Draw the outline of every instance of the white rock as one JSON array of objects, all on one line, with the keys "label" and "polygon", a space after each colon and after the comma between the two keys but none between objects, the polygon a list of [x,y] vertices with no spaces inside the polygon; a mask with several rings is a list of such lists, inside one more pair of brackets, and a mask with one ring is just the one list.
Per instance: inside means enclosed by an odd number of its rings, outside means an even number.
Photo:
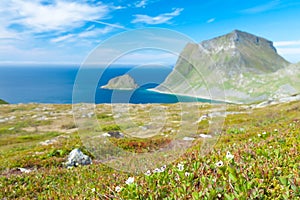
[{"label": "white rock", "polygon": [[28,173],[32,172],[32,170],[24,168],[17,168],[23,173]]},{"label": "white rock", "polygon": [[195,140],[195,138],[189,137],[184,137],[183,140],[186,141],[191,141]]},{"label": "white rock", "polygon": [[102,134],[102,136],[107,137],[111,137],[111,135],[107,133],[103,133],[105,134]]},{"label": "white rock", "polygon": [[199,134],[200,137],[205,138],[212,138],[212,136],[210,135],[203,134]]},{"label": "white rock", "polygon": [[70,153],[68,157],[67,162],[64,164],[68,167],[76,166],[81,165],[88,165],[92,164],[92,161],[90,157],[84,154],[77,148],[75,149],[73,149]]},{"label": "white rock", "polygon": [[42,142],[38,143],[45,146],[50,145],[58,142],[57,141],[56,139],[49,139],[51,140],[46,140]]}]

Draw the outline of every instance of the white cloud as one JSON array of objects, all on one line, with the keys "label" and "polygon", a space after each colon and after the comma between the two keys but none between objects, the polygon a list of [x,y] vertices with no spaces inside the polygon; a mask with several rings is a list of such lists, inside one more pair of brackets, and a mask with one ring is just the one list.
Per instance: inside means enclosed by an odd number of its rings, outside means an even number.
[{"label": "white cloud", "polygon": [[142,0],[135,4],[135,7],[140,8],[140,7],[145,8],[146,4],[147,4],[147,0]]},{"label": "white cloud", "polygon": [[51,42],[55,43],[64,41],[69,39],[70,38],[71,38],[75,35],[73,34],[69,34],[61,36],[60,36],[56,38],[51,39]]},{"label": "white cloud", "polygon": [[[279,48],[277,49],[279,54],[286,55],[296,54],[300,55],[300,47],[297,48],[297,47],[293,48]],[[300,56],[298,56],[299,58],[300,61]]]},{"label": "white cloud", "polygon": [[[80,38],[86,38],[99,37],[112,31],[115,28],[108,26],[107,26],[103,28],[99,28],[89,27],[84,31],[80,33],[76,34],[68,34],[54,38],[50,40],[53,43],[64,42],[66,41],[71,42],[78,41],[77,39]],[[78,40],[80,41],[82,40]]]},{"label": "white cloud", "polygon": [[12,12],[13,16],[12,24],[18,24],[27,28],[31,29],[35,32],[59,31],[63,31],[67,29],[71,29],[79,27],[83,25],[86,21],[100,19],[107,15],[110,9],[105,5],[100,4],[98,5],[91,5],[86,3],[70,2],[58,0],[53,4],[46,5],[41,3],[41,1],[26,1],[12,0],[9,8]]},{"label": "white cloud", "polygon": [[282,41],[274,42],[274,45],[278,47],[290,46],[299,45],[300,45],[300,40],[295,40],[293,41]]},{"label": "white cloud", "polygon": [[277,49],[279,54],[283,56],[284,58],[293,63],[300,62],[300,47],[298,48],[279,48]]},{"label": "white cloud", "polygon": [[269,2],[268,3],[259,5],[254,7],[248,8],[241,11],[243,13],[250,14],[254,14],[263,12],[268,11],[274,9],[278,6],[280,5],[280,0],[273,0]]},{"label": "white cloud", "polygon": [[126,30],[130,30],[128,29],[123,26],[117,24],[113,24],[105,22],[104,22],[97,20],[93,20],[90,22],[95,22],[96,23],[105,25],[117,28]]},{"label": "white cloud", "polygon": [[108,26],[102,29],[95,29],[86,31],[79,34],[78,35],[79,38],[93,37],[100,36],[104,34],[106,34],[112,31],[114,28],[110,26]]},{"label": "white cloud", "polygon": [[207,23],[211,23],[214,22],[216,18],[212,18],[208,20],[207,19]]},{"label": "white cloud", "polygon": [[135,19],[131,21],[133,22],[131,23],[143,23],[152,25],[159,24],[167,23],[172,19],[180,14],[183,10],[183,8],[178,8],[173,11],[174,12],[161,14],[160,15],[153,17],[146,15],[141,15],[139,14],[135,15]]},{"label": "white cloud", "polygon": [[293,40],[289,41],[282,41],[274,42],[274,46],[277,48],[278,53],[284,57],[286,59],[291,62],[299,62],[300,60],[300,40]]},{"label": "white cloud", "polygon": [[127,54],[115,61],[115,63],[122,64],[138,64],[149,65],[155,63],[168,64],[174,64],[176,61],[178,57],[179,56],[170,53],[164,52],[147,51],[144,51],[140,52],[133,52],[129,54]]},{"label": "white cloud", "polygon": [[[109,14],[112,10],[119,9],[102,3],[90,3],[90,1],[82,0],[71,1],[69,0],[55,0],[51,1],[39,0],[5,0],[0,2],[0,53],[1,57],[0,62],[50,62],[54,60],[57,62],[78,62],[90,51],[91,47],[94,47],[94,43],[102,39],[101,36],[121,26],[107,23],[101,23],[103,28],[98,28],[96,21],[104,20],[108,18]],[[98,40],[89,40],[93,37]]]},{"label": "white cloud", "polygon": [[19,34],[13,31],[8,30],[3,27],[0,26],[0,39],[20,39],[18,35]]}]

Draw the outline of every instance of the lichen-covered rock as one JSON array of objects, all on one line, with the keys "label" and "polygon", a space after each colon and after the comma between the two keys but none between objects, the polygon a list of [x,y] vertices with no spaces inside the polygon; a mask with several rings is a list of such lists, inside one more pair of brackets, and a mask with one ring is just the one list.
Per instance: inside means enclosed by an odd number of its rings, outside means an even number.
[{"label": "lichen-covered rock", "polygon": [[124,134],[118,131],[109,131],[108,133],[111,137],[120,138],[124,138]]},{"label": "lichen-covered rock", "polygon": [[74,167],[81,165],[88,165],[92,164],[92,161],[90,157],[86,155],[81,151],[79,151],[81,150],[77,148],[73,150],[72,150],[69,155],[66,163],[65,164],[67,167],[71,167],[76,166]]}]

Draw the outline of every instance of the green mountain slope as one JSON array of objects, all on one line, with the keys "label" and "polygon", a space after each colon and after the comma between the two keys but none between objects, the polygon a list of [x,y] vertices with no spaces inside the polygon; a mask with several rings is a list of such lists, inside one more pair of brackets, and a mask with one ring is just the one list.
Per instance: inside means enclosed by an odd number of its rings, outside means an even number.
[{"label": "green mountain slope", "polygon": [[9,104],[7,102],[1,99],[0,100],[0,104]]},{"label": "green mountain slope", "polygon": [[169,92],[215,99],[215,98],[230,101],[248,103],[298,93],[299,89],[299,64],[292,65],[280,56],[277,52],[272,42],[263,38],[241,31],[236,30],[228,34],[210,40],[204,41],[199,44],[188,44],[182,52],[177,62],[173,71],[160,86],[155,89],[161,92]]}]

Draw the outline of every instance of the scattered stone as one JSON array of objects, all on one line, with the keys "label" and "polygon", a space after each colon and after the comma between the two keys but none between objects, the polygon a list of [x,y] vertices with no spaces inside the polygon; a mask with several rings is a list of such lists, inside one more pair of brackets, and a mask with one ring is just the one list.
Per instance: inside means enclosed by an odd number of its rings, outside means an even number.
[{"label": "scattered stone", "polygon": [[12,120],[16,119],[16,116],[12,116],[8,118],[8,120]]},{"label": "scattered stone", "polygon": [[88,165],[92,164],[92,161],[90,157],[86,155],[81,151],[79,150],[81,149],[75,148],[77,149],[73,149],[70,153],[68,157],[67,162],[64,164],[68,167],[74,167],[74,166],[76,167],[80,165]]},{"label": "scattered stone", "polygon": [[184,137],[183,140],[186,141],[191,141],[195,140],[195,138],[189,137]]},{"label": "scattered stone", "polygon": [[200,134],[198,135],[202,138],[213,138],[211,137],[213,136],[204,134]]},{"label": "scattered stone", "polygon": [[52,139],[46,140],[42,142],[39,143],[39,144],[47,146],[47,145],[51,145],[52,144],[57,143],[60,138],[65,138],[66,139],[70,137],[70,136],[65,135],[62,135],[58,136]]},{"label": "scattered stone", "polygon": [[8,117],[1,119],[0,118],[0,123],[2,123],[12,120],[16,119],[16,116],[10,116],[12,117]]},{"label": "scattered stone", "polygon": [[206,114],[202,116],[195,122],[195,124],[199,123],[204,120],[205,120],[209,117],[208,114]]},{"label": "scattered stone", "polygon": [[28,173],[32,172],[32,170],[24,168],[17,168],[23,173]]},{"label": "scattered stone", "polygon": [[56,143],[57,143],[57,139],[53,138],[53,139],[43,141],[38,144],[40,144],[44,146],[50,145]]},{"label": "scattered stone", "polygon": [[119,138],[124,138],[124,134],[118,131],[110,131],[106,134],[108,134],[112,137]]}]

